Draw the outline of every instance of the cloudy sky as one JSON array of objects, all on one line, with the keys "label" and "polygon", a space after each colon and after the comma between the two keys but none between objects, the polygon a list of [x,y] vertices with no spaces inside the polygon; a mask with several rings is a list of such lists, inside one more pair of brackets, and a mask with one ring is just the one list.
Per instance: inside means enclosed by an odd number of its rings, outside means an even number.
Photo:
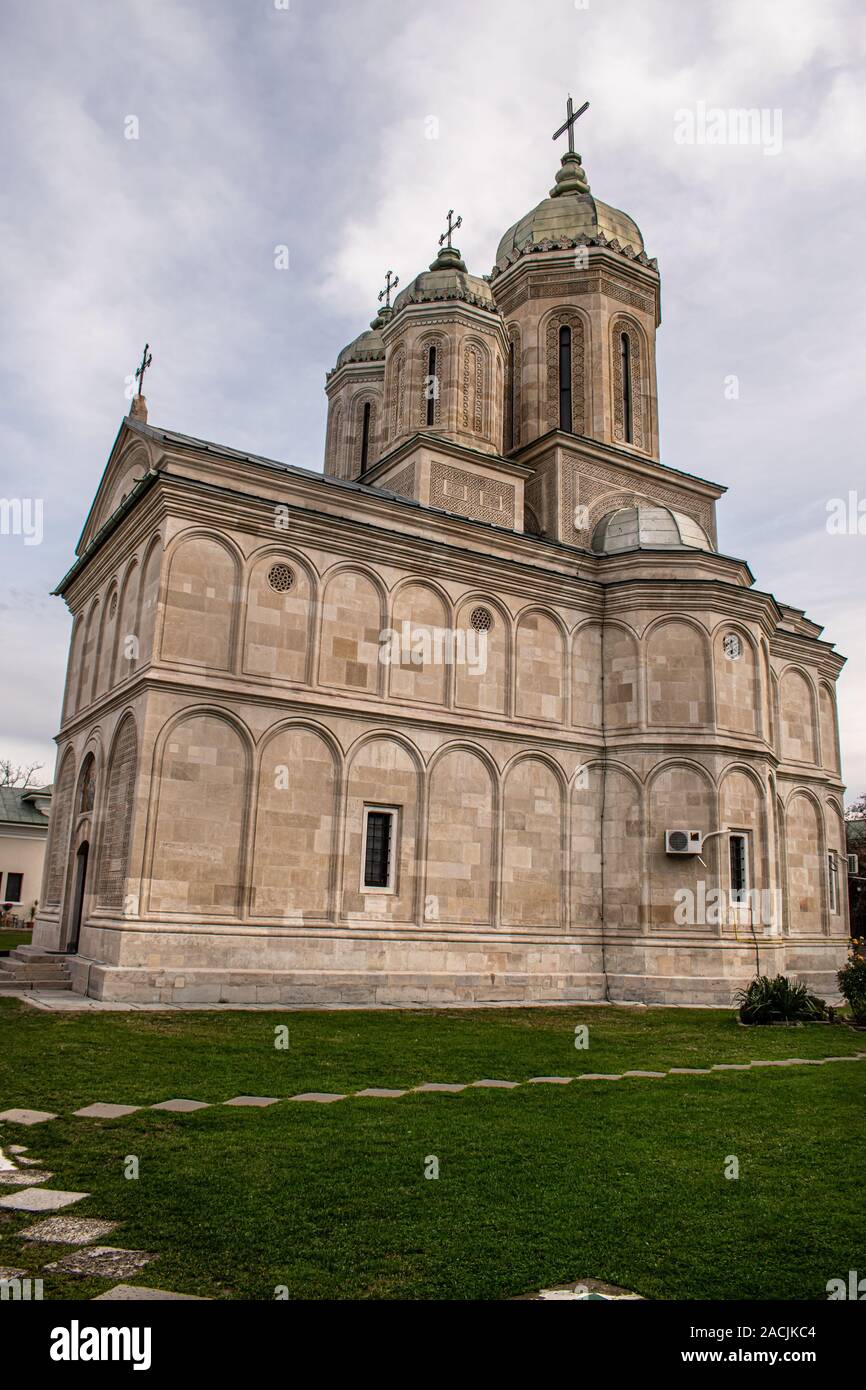
[{"label": "cloudy sky", "polygon": [[[1,496],[45,499],[42,544],[0,534],[1,756],[42,760],[52,772],[69,626],[64,603],[47,594],[65,571],[126,404],[125,385],[147,338],[155,356],[147,387],[151,422],[300,465],[321,468],[325,406],[323,379],[339,348],[369,322],[387,268],[406,281],[432,259],[447,208],[464,215],[458,243],[473,272],[489,272],[501,232],[547,193],[558,163],[551,133],[563,118],[566,93],[592,101],[577,140],[594,193],[635,217],[663,275],[659,378],[663,462],[729,485],[719,509],[721,549],[750,561],[758,586],[807,612],[850,660],[840,683],[843,753],[850,794],[866,790],[866,643],[863,600],[866,534],[827,533],[827,502],[854,493],[866,512],[866,469],[856,421],[863,420],[866,25],[860,0],[436,0],[52,0],[7,2],[2,13],[3,205],[0,239]],[[747,143],[684,142],[681,114],[740,108],[764,111],[764,138]],[[275,246],[289,247],[289,269],[275,269]]]}]

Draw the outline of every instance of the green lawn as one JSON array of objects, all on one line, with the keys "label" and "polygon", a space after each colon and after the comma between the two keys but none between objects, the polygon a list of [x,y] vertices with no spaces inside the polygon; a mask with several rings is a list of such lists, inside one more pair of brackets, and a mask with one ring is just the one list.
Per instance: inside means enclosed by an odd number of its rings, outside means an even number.
[{"label": "green lawn", "polygon": [[20,945],[30,944],[32,940],[32,932],[28,931],[0,930],[0,952],[9,951]]},{"label": "green lawn", "polygon": [[[122,1221],[109,1242],[158,1252],[160,1258],[135,1281],[222,1298],[270,1299],[282,1284],[293,1298],[499,1298],[558,1282],[594,1276],[657,1298],[824,1298],[827,1279],[866,1268],[862,1186],[866,1062],[665,1078],[345,1101],[329,1106],[283,1103],[262,1111],[220,1107],[178,1116],[145,1111],[118,1121],[75,1120],[69,1111],[94,1100],[147,1104],[174,1096],[220,1102],[240,1092],[285,1097],[301,1090],[353,1090],[366,1086],[646,1069],[773,1057],[843,1055],[866,1049],[863,1035],[842,1026],[745,1030],[731,1016],[715,1012],[592,1008],[415,1012],[111,1014],[49,1015],[0,999],[0,1106],[57,1109],[58,1119],[30,1129],[6,1123],[0,1142],[24,1142],[55,1174],[52,1184],[93,1194],[73,1211]],[[32,1219],[15,1215],[0,1223],[0,1263],[36,1271],[67,1248],[27,1245],[14,1237]],[[46,1298],[90,1297],[106,1284],[44,1275]],[[288,1025],[289,1050],[274,1049],[274,1027]],[[577,1024],[589,1025],[589,1050],[573,1047]],[[424,1179],[424,1163],[431,1154],[439,1159],[439,1180]],[[140,1159],[139,1180],[122,1176],[127,1155]],[[740,1180],[724,1179],[725,1159],[739,1157]]]}]

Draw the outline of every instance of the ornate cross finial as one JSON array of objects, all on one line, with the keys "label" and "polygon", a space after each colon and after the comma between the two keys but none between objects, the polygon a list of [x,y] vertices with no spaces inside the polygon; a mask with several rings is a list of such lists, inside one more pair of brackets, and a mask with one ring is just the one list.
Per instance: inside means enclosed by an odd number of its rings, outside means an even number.
[{"label": "ornate cross finial", "polygon": [[440,248],[447,240],[447,246],[450,250],[452,244],[451,239],[453,231],[458,229],[462,224],[462,216],[458,216],[456,221],[452,221],[454,209],[450,209],[447,214],[447,230],[440,236],[439,241]]},{"label": "ornate cross finial", "polygon": [[574,125],[576,121],[588,108],[590,104],[588,100],[574,113],[571,95],[569,95],[567,101],[567,117],[565,123],[552,135],[553,140],[558,139],[564,132],[568,131],[569,152],[574,154]]},{"label": "ornate cross finial", "polygon": [[146,371],[152,363],[152,355],[149,351],[149,345],[146,343],[143,351],[141,363],[135,371],[135,378],[138,383],[138,395],[142,395],[142,389],[144,377]]},{"label": "ornate cross finial", "polygon": [[380,291],[378,297],[379,301],[385,300],[385,307],[390,309],[390,296],[391,290],[396,288],[399,283],[399,277],[392,277],[392,272],[390,268],[386,275],[386,284],[384,289]]}]

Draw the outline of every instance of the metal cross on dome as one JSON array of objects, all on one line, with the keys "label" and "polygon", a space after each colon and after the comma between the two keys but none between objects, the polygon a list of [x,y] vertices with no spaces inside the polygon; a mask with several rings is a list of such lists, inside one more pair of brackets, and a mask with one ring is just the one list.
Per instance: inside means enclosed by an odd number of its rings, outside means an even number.
[{"label": "metal cross on dome", "polygon": [[450,209],[447,214],[447,230],[439,237],[439,244],[441,247],[447,238],[447,247],[451,249],[451,239],[453,231],[457,230],[462,224],[462,215],[457,217],[456,221],[452,221],[454,209]]},{"label": "metal cross on dome", "polygon": [[143,351],[141,363],[135,371],[135,378],[138,383],[138,395],[142,395],[142,389],[144,377],[146,371],[152,363],[152,355],[149,351],[149,344],[146,343]]},{"label": "metal cross on dome", "polygon": [[559,129],[552,135],[553,140],[558,139],[564,132],[568,131],[569,152],[574,154],[574,125],[576,121],[588,108],[590,103],[586,101],[575,113],[573,106],[571,95],[569,95],[567,101],[567,119]]},{"label": "metal cross on dome", "polygon": [[391,290],[396,288],[399,283],[399,277],[392,277],[392,271],[389,269],[386,275],[386,281],[385,288],[379,292],[378,298],[380,302],[385,298],[385,307],[390,309],[390,296]]}]

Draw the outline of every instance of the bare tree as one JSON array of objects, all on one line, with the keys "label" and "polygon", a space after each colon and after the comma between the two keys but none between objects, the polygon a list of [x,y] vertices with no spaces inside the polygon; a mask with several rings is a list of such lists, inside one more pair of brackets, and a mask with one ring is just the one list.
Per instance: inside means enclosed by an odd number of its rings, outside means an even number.
[{"label": "bare tree", "polygon": [[37,780],[38,773],[42,770],[44,764],[35,762],[28,765],[16,765],[9,759],[0,759],[0,786],[12,787],[25,790],[33,786],[42,786],[42,782]]}]

